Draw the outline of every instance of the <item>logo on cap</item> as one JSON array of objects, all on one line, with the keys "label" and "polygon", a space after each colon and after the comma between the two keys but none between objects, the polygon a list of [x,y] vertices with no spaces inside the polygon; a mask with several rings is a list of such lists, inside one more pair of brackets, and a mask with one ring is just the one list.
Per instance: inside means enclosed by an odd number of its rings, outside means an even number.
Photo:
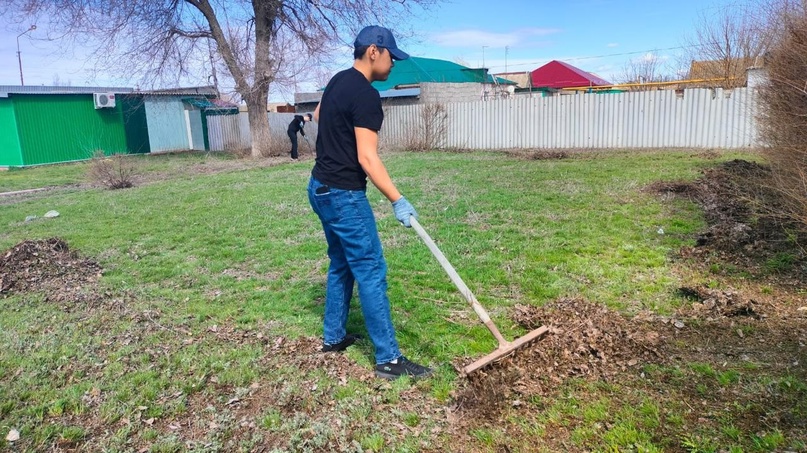
[{"label": "logo on cap", "polygon": [[391,31],[384,27],[374,25],[366,27],[360,31],[354,43],[354,48],[358,48],[362,46],[368,46],[374,44],[379,47],[387,48],[392,55],[393,59],[400,60],[409,58],[409,55],[398,48],[394,37]]}]

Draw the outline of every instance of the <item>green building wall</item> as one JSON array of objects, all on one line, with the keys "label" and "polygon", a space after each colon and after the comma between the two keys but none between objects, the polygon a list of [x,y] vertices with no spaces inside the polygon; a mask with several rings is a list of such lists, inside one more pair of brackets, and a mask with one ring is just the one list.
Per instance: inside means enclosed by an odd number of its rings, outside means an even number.
[{"label": "green building wall", "polygon": [[21,161],[20,165],[33,165],[89,159],[96,153],[100,151],[107,155],[128,152],[127,139],[122,109],[120,104],[114,108],[95,109],[92,94],[55,94],[51,95],[35,94],[16,94],[11,96],[18,132]]},{"label": "green building wall", "polygon": [[145,102],[142,95],[116,95],[116,100],[119,100],[123,115],[127,147],[129,153],[149,153],[151,149],[149,139]]},{"label": "green building wall", "polygon": [[0,167],[9,166],[17,166],[22,165],[22,160],[21,149],[17,129],[17,124],[12,101],[7,98],[0,98]]}]

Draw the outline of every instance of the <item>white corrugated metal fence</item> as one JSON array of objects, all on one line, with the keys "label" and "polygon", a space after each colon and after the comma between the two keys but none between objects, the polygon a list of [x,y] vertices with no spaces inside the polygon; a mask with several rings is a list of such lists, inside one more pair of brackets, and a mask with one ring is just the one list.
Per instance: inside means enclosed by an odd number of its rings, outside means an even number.
[{"label": "white corrugated metal fence", "polygon": [[[241,112],[236,115],[219,115],[207,117],[210,151],[218,151],[251,148],[251,136],[247,112]],[[270,127],[270,132],[273,138],[281,147],[285,147],[289,140],[286,131],[295,113],[268,113],[267,117]],[[315,141],[317,129],[316,123],[307,123],[304,130],[311,143]]]},{"label": "white corrugated metal fence", "polygon": [[[680,92],[668,90],[616,93],[591,93],[545,97],[522,97],[462,103],[445,104],[446,122],[445,137],[437,141],[441,147],[466,149],[597,148],[660,148],[667,147],[734,148],[750,147],[756,145],[756,93],[753,89],[741,88],[732,90],[690,89]],[[386,147],[406,147],[413,137],[422,136],[425,105],[386,106],[382,142]]]},{"label": "white corrugated metal fence", "polygon": [[251,147],[251,138],[250,129],[246,112],[235,115],[223,115],[207,116],[209,146],[211,151],[218,151],[244,149]]},{"label": "white corrugated metal fence", "polygon": [[[662,90],[618,93],[585,93],[546,97],[517,96],[513,98],[445,104],[445,133],[431,142],[442,148],[479,149],[495,149],[654,148],[680,147],[703,148],[741,148],[757,146],[756,113],[757,94],[753,88],[738,88],[733,90],[713,89]],[[382,147],[404,148],[414,140],[422,138],[427,129],[422,122],[435,118],[424,118],[427,105],[385,106],[385,119],[381,137]],[[219,150],[250,147],[250,135],[246,112],[235,116],[208,117],[211,150]],[[285,130],[293,115],[288,113],[269,113],[268,118],[273,136],[287,141]],[[316,122],[305,127],[308,135],[315,136]]]}]

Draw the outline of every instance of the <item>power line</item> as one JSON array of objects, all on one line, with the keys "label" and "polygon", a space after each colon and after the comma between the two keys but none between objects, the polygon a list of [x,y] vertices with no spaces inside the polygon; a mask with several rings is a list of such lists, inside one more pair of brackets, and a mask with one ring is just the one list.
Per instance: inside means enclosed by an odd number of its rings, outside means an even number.
[{"label": "power line", "polygon": [[[693,45],[669,47],[667,48],[660,48],[618,53],[589,56],[576,57],[563,59],[565,61],[576,61],[593,59],[611,57],[633,55],[657,51],[662,51],[679,50],[703,46],[700,44],[693,44]],[[533,62],[519,63],[513,64],[511,63],[507,66],[534,66],[542,63],[542,61],[537,61]]]}]

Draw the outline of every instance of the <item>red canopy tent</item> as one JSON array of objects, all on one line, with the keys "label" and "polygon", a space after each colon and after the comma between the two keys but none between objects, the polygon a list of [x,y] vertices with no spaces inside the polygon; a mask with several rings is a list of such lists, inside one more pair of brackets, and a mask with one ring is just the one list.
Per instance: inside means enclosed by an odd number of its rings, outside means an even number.
[{"label": "red canopy tent", "polygon": [[597,76],[582,70],[564,62],[554,60],[532,71],[530,75],[532,87],[539,88],[546,87],[558,89],[563,88],[598,86],[603,86],[612,85],[612,83]]}]

